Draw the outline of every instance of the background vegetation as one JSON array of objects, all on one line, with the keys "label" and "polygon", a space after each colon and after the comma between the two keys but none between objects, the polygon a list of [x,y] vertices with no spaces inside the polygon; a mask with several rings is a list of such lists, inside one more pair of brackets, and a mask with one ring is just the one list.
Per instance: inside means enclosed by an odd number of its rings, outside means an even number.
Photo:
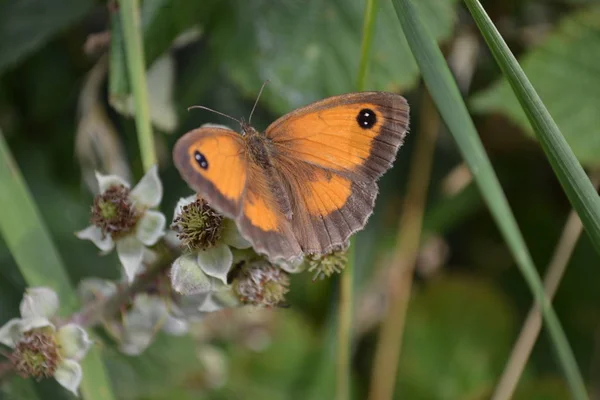
[{"label": "background vegetation", "polygon": [[[398,230],[424,207],[420,249],[401,286],[410,295],[396,377],[396,399],[483,399],[492,396],[534,298],[450,135],[431,101],[396,13],[400,1],[380,0],[376,5],[364,89],[402,92],[411,104],[411,131],[394,167],[381,181],[376,210],[366,229],[355,239],[353,268],[354,334],[351,349],[351,387],[354,398],[366,398],[378,374],[386,374],[375,360],[380,322],[386,319],[386,307],[398,297],[394,268],[408,254],[397,251]],[[118,279],[120,268],[114,254],[100,258],[94,245],[77,239],[72,233],[88,225],[94,169],[116,173],[136,181],[143,175],[128,76],[122,24],[116,4],[90,0],[12,0],[0,2],[0,128],[74,284],[86,276]],[[185,111],[189,105],[201,104],[237,117],[248,115],[262,82],[269,80],[253,122],[261,130],[280,115],[325,96],[355,91],[361,63],[365,4],[362,0],[251,0],[146,0],[140,3],[151,117],[165,192],[162,209],[169,218],[178,199],[191,193],[172,166],[169,152],[179,135],[206,122],[228,123],[211,113]],[[339,277],[313,282],[311,273],[293,275],[287,309],[260,310],[244,308],[215,313],[198,324],[187,338],[162,335],[139,357],[120,355],[111,339],[99,329],[95,335],[116,399],[244,399],[333,398],[335,391],[335,364]],[[563,230],[572,209],[519,103],[494,60],[464,3],[451,0],[421,0],[412,2],[426,30],[438,40],[455,77],[538,271],[543,276],[557,249],[568,268],[552,301],[591,395],[600,393],[600,259],[589,236]],[[482,2],[579,160],[591,175],[600,164],[600,5],[586,0],[490,0]],[[548,335],[542,331],[514,396],[518,399],[568,399],[570,393]],[[0,324],[17,314],[23,291],[31,282],[8,249],[6,236],[0,239]],[[3,382],[0,398],[46,398],[48,391],[68,399],[66,392],[51,381],[31,385],[17,377]],[[407,182],[417,180],[430,188],[423,202],[406,203]],[[49,252],[32,239],[25,245],[43,261]],[[418,142],[419,136],[432,146],[432,157]],[[571,239],[574,251],[557,245]]]}]

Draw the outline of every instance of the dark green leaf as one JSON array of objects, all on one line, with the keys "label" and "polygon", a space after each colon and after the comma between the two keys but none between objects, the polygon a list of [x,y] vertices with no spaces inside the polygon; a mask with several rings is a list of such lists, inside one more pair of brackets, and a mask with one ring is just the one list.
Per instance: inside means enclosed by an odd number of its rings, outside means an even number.
[{"label": "dark green leaf", "polygon": [[[600,166],[600,136],[597,131],[600,126],[600,112],[598,112],[598,102],[600,90],[600,6],[593,6],[568,15],[559,25],[541,44],[530,51],[520,60],[520,64],[562,132],[565,138],[580,162],[592,166]],[[477,94],[472,100],[475,110],[500,112],[506,114],[531,136],[535,136],[527,117],[517,98],[506,79],[502,79],[484,91]]]},{"label": "dark green leaf", "polygon": [[90,0],[55,0],[51,1],[41,0],[16,0],[14,1],[4,1],[0,3],[0,72],[11,65],[17,62],[23,57],[35,50],[49,40],[57,33],[83,17],[90,9],[94,2]]},{"label": "dark green leaf", "polygon": [[[344,93],[355,87],[361,51],[361,41],[364,0],[291,0],[274,2],[266,0],[253,1],[237,0],[231,10],[233,17],[220,24],[213,43],[231,76],[241,89],[251,97],[255,97],[264,80],[270,79],[264,99],[272,111],[283,113],[325,96]],[[407,89],[414,84],[418,74],[418,70],[401,30],[395,22],[393,10],[389,1],[381,1],[375,27],[369,69],[365,89],[395,91]],[[436,39],[441,40],[451,33],[455,16],[454,8],[455,0],[445,1],[422,0],[417,3],[426,24]]]}]

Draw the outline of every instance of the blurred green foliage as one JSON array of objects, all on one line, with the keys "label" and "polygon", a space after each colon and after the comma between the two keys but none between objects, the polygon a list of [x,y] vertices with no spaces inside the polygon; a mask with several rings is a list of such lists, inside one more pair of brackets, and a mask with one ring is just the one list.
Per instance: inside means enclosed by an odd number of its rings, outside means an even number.
[{"label": "blurred green foliage", "polygon": [[[168,99],[180,120],[174,134],[156,133],[166,196],[161,207],[169,218],[178,198],[190,193],[170,163],[170,149],[179,135],[206,122],[225,122],[215,115],[185,111],[189,105],[202,104],[237,117],[247,116],[262,81],[270,80],[253,121],[261,130],[279,115],[318,98],[353,91],[359,59],[363,1],[355,0],[285,0],[274,2],[263,0],[144,0],[141,12],[148,66],[165,54],[174,60],[173,99]],[[397,388],[398,398],[440,399],[487,398],[493,390],[532,298],[478,194],[471,184],[454,196],[446,193],[443,179],[461,160],[449,135],[442,135],[438,144],[425,224],[427,236],[441,236],[450,253],[431,273],[424,260],[417,269],[417,286],[409,309]],[[73,232],[86,226],[91,197],[74,154],[79,95],[89,70],[96,64],[99,52],[87,56],[83,49],[89,35],[111,28],[111,8],[104,2],[64,0],[6,0],[0,3],[0,126],[65,263],[73,284],[90,275],[117,280],[119,269],[115,255],[101,256],[91,244],[77,240]],[[243,399],[331,398],[336,280],[311,282],[308,274],[293,277],[288,309],[274,310],[256,345],[246,343],[252,331],[242,325],[237,333],[203,339],[160,336],[141,357],[119,355],[112,341],[100,332],[98,338],[118,399]],[[483,2],[510,45],[521,58],[525,70],[583,164],[592,167],[599,164],[600,53],[599,8],[581,1],[489,1]],[[515,99],[480,40],[459,4],[450,0],[415,1],[425,23],[447,52],[452,52],[456,32],[471,32],[479,49],[472,86],[465,97],[472,97],[479,131],[537,266],[543,268],[549,261],[570,207],[540,149],[527,136],[530,128]],[[421,92],[416,67],[389,2],[381,1],[366,88],[404,92],[412,106],[412,130],[394,168],[382,180],[375,214],[357,240],[357,301],[375,274],[387,265],[394,242],[413,136],[419,133]],[[600,302],[598,257],[584,234],[579,243],[554,303],[590,387],[598,387]],[[568,399],[547,338],[542,334],[521,384],[517,399]],[[0,237],[0,324],[16,315],[25,284],[5,244]],[[107,103],[111,93],[105,78],[98,96],[137,179],[142,174],[133,121],[114,111]],[[355,399],[366,397],[375,335],[372,328],[358,338],[353,356]],[[199,354],[211,354],[207,342],[225,364],[225,381],[216,386]],[[18,378],[3,383],[1,398],[24,399],[31,388]],[[110,60],[109,79],[125,72],[120,60]],[[51,390],[68,398],[55,384],[45,383],[33,389],[39,394]]]}]

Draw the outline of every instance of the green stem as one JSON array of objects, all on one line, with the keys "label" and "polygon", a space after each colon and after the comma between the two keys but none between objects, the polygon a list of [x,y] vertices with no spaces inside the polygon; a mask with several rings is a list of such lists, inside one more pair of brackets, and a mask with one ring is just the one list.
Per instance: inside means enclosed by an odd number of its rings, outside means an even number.
[{"label": "green stem", "polygon": [[[355,240],[352,238],[348,252],[348,264],[343,273],[340,280],[340,293],[338,315],[338,329],[336,375],[336,399],[341,400],[348,400],[351,396],[351,390],[350,386],[352,369],[351,368],[352,324],[354,309],[354,285],[355,263]],[[364,12],[364,19],[361,49],[361,55],[357,80],[357,90],[360,91],[364,90],[366,74],[374,29],[374,23],[377,10],[377,0],[367,0]]]},{"label": "green stem", "polygon": [[353,300],[354,248],[352,244],[348,251],[348,265],[344,270],[340,278],[340,301],[338,313],[338,329],[337,352],[336,377],[336,400],[349,400],[351,391],[350,385],[351,379],[351,362],[352,328]]},{"label": "green stem", "polygon": [[464,0],[466,4],[497,62],[516,95],[533,128],[537,138],[574,209],[577,211],[588,234],[597,251],[600,252],[600,198],[593,186],[558,127],[512,53],[495,27],[478,0]]},{"label": "green stem", "polygon": [[148,171],[151,167],[157,163],[154,140],[150,118],[145,67],[145,62],[140,20],[139,13],[138,0],[120,0],[120,11],[123,29],[129,76],[129,80],[134,98],[135,110],[135,116],[138,138],[144,170]]},{"label": "green stem", "polygon": [[561,365],[564,371],[575,399],[587,399],[585,387],[564,332],[554,311],[545,295],[541,281],[518,226],[479,137],[457,86],[439,48],[430,34],[421,22],[411,0],[392,0],[401,25],[426,84],[446,125],[453,135],[464,158],[467,163],[496,223],[515,259],[541,310]]},{"label": "green stem", "polygon": [[372,41],[372,37],[374,32],[374,24],[376,19],[378,0],[367,0],[364,13],[363,32],[361,47],[361,55],[358,74],[357,85],[357,91],[363,91],[365,88],[366,74],[370,58],[370,53]]}]

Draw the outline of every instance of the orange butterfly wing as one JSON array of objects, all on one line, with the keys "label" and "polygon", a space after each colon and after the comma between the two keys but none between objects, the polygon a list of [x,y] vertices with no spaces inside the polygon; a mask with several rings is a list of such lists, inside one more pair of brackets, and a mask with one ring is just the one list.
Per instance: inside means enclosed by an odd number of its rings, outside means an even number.
[{"label": "orange butterfly wing", "polygon": [[402,96],[381,92],[362,92],[333,97],[312,104],[284,116],[267,128],[266,135],[274,143],[273,165],[285,186],[291,200],[293,213],[292,225],[295,236],[304,252],[320,255],[345,246],[349,237],[355,232],[363,228],[372,212],[378,191],[376,180],[391,167],[408,128],[409,112],[408,104]]},{"label": "orange butterfly wing", "polygon": [[302,251],[293,231],[290,219],[287,218],[277,195],[279,183],[276,179],[276,172],[271,169],[266,170],[253,163],[249,163],[248,178],[242,211],[237,221],[241,234],[251,242],[253,247],[258,253],[267,254],[272,261],[296,262],[302,257]]},{"label": "orange butterfly wing", "polygon": [[232,219],[238,216],[242,208],[244,192],[248,176],[248,162],[245,143],[240,135],[233,131],[226,129],[214,127],[204,127],[190,131],[180,138],[173,149],[173,158],[176,166],[184,180],[216,209]]},{"label": "orange butterfly wing", "polygon": [[278,259],[291,260],[302,253],[292,230],[290,222],[283,213],[277,197],[277,188],[273,186],[273,177],[265,175],[267,172],[249,159],[245,139],[239,134],[231,130],[213,127],[205,127],[188,132],[178,140],[173,151],[173,157],[177,168],[187,184],[208,201],[212,207],[228,217],[235,219],[243,236],[249,240],[257,252],[268,254],[274,261]]}]

